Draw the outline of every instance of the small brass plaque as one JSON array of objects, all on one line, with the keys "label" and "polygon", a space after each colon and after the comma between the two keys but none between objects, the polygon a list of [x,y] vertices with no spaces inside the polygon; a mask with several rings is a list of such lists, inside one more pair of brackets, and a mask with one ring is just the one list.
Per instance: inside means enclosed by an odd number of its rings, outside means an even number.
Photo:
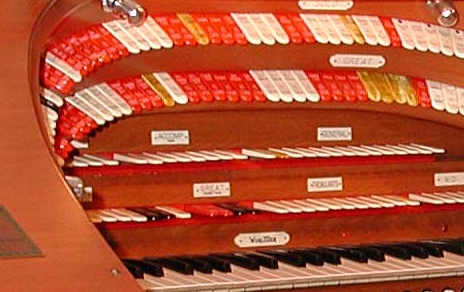
[{"label": "small brass plaque", "polygon": [[43,254],[16,222],[13,218],[3,206],[0,206],[0,259],[13,258],[31,257],[35,257],[42,256]]}]

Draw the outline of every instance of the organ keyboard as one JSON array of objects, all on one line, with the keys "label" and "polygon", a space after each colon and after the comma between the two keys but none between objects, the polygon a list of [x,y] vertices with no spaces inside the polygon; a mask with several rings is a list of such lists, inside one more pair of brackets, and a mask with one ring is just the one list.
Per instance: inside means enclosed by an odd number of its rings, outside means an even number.
[{"label": "organ keyboard", "polygon": [[[464,194],[463,145],[464,83],[461,77],[464,54],[464,27],[456,14],[464,8],[463,1],[429,1],[428,9],[423,1],[295,1],[218,1],[141,1],[136,14],[120,19],[102,12],[133,4],[129,1],[68,1],[37,4],[37,26],[31,30],[27,82],[18,88],[29,88],[46,148],[41,157],[52,156],[54,161],[34,160],[37,165],[48,165],[38,183],[47,190],[38,214],[45,214],[40,223],[20,212],[38,203],[23,188],[34,185],[27,176],[17,198],[0,196],[0,205],[8,207],[44,253],[43,258],[2,260],[2,242],[13,240],[0,234],[0,270],[27,271],[27,281],[6,281],[8,291],[36,290],[38,275],[54,270],[48,291],[243,291],[462,291],[464,287],[464,230],[462,225]],[[68,269],[72,275],[86,275],[86,283],[76,283],[61,275]],[[10,176],[0,186],[9,190],[16,180]],[[53,232],[44,227],[54,221],[63,222]],[[429,10],[443,10],[438,19]],[[55,268],[63,257],[63,268]],[[32,273],[30,265],[40,266]],[[56,257],[50,254],[58,246]]]}]

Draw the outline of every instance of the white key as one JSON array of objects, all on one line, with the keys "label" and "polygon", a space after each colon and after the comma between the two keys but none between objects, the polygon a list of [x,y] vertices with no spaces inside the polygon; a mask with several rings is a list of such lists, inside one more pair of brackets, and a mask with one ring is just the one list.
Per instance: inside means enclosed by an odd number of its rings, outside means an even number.
[{"label": "white key", "polygon": [[139,158],[133,157],[127,154],[115,153],[113,153],[113,160],[117,160],[117,161],[135,164],[148,164],[148,160],[146,159]]},{"label": "white key", "polygon": [[382,207],[387,208],[391,208],[396,206],[392,203],[386,201],[374,199],[373,197],[363,196],[361,196],[357,198],[359,198],[365,201],[369,201],[373,203],[377,203]]},{"label": "white key", "polygon": [[133,54],[137,54],[141,52],[140,48],[130,35],[127,34],[118,23],[118,20],[114,20],[109,22],[104,22],[103,21],[102,26],[106,29],[120,42],[127,48],[129,52]]},{"label": "white key", "polygon": [[459,113],[462,115],[464,115],[464,88],[458,87],[456,88],[457,92],[459,105]]},{"label": "white key", "polygon": [[140,34],[143,38],[149,45],[151,49],[159,50],[162,47],[161,44],[156,36],[149,27],[149,26],[144,23],[145,24],[143,24],[139,26],[134,26],[135,31]]},{"label": "white key", "polygon": [[147,217],[144,216],[138,213],[125,209],[111,209],[111,211],[115,213],[120,213],[118,214],[128,216],[133,220],[131,221],[140,222],[145,222],[148,220]]},{"label": "white key", "polygon": [[421,195],[424,195],[430,198],[440,200],[444,203],[447,204],[453,204],[457,203],[455,199],[454,199],[449,196],[439,193],[421,193]]},{"label": "white key", "polygon": [[409,147],[404,147],[399,145],[395,145],[387,144],[384,146],[391,148],[392,148],[398,151],[406,152],[407,154],[416,155],[421,153],[417,150],[413,148]]},{"label": "white key", "polygon": [[386,151],[391,151],[395,154],[393,155],[407,155],[410,154],[406,151],[400,148],[394,147],[396,146],[382,145],[373,145],[373,146]]},{"label": "white key", "polygon": [[300,154],[307,158],[313,158],[318,156],[313,152],[305,149],[306,148],[300,148],[298,147],[294,148],[284,147],[281,149],[291,151],[295,151],[295,152]]},{"label": "white key", "polygon": [[[54,110],[48,107],[49,106],[42,105],[45,111],[45,115],[46,115],[48,120],[51,122],[55,122],[57,121],[59,117],[58,113]],[[54,129],[56,127],[56,123],[55,125]]]},{"label": "white key", "polygon": [[261,14],[253,13],[249,13],[251,14],[247,14],[247,16],[248,20],[255,29],[259,36],[262,42],[263,43],[267,45],[274,45],[276,41],[272,32],[272,30],[268,24],[260,15]]},{"label": "white key", "polygon": [[188,102],[188,98],[186,94],[185,93],[169,74],[165,72],[157,72],[152,74],[160,83],[166,90],[174,100],[176,102],[179,104],[187,104]]},{"label": "white key", "polygon": [[88,167],[91,166],[87,163],[83,161],[85,160],[78,160],[80,159],[76,160],[74,157],[73,159],[70,163],[66,164],[70,167]]},{"label": "white key", "polygon": [[304,200],[308,205],[313,208],[317,211],[328,211],[331,209],[325,205],[326,204],[321,203],[317,200],[313,199],[306,199]]},{"label": "white key", "polygon": [[327,17],[330,21],[338,34],[340,39],[343,44],[350,45],[354,44],[354,40],[351,34],[341,19],[339,15],[331,14],[333,15],[327,15]]},{"label": "white key", "polygon": [[291,213],[299,213],[303,212],[302,208],[297,204],[290,201],[280,200],[278,201],[266,201],[268,202],[275,203],[276,206],[285,208]]},{"label": "white key", "polygon": [[116,221],[127,222],[133,221],[131,217],[124,214],[118,213],[120,212],[114,212],[113,210],[101,209],[103,210],[99,210],[99,212],[106,215],[115,217],[118,220]]},{"label": "white key", "polygon": [[130,115],[132,114],[132,110],[131,108],[124,99],[107,84],[106,83],[102,83],[95,86],[95,88],[101,93],[105,95],[118,105],[119,108],[124,115]]},{"label": "white key", "polygon": [[146,159],[154,159],[162,161],[164,163],[173,163],[177,162],[177,160],[173,158],[165,156],[161,156],[153,153],[145,152],[143,152],[138,155],[140,155]]},{"label": "white key", "polygon": [[342,207],[343,209],[348,210],[353,210],[357,209],[355,204],[354,204],[348,200],[347,200],[344,198],[331,198],[332,201],[339,203]]},{"label": "white key", "polygon": [[442,90],[445,103],[445,111],[451,114],[455,114],[459,113],[459,101],[458,99],[456,87],[452,85],[446,84],[442,84]]},{"label": "white key", "polygon": [[141,154],[129,153],[128,156],[139,159],[145,160],[150,164],[154,165],[158,165],[163,164],[163,160],[161,159],[156,158]]},{"label": "white key", "polygon": [[111,115],[118,118],[122,117],[123,113],[118,104],[112,99],[103,94],[95,87],[89,87],[91,88],[84,89],[83,92],[88,95],[98,100],[101,104],[105,106],[108,111],[110,111]]},{"label": "white key", "polygon": [[97,98],[93,95],[88,94],[86,91],[75,92],[75,97],[80,99],[86,102],[91,106],[93,107],[95,111],[97,111],[99,115],[107,121],[109,121],[109,122],[114,120],[114,116],[107,106]]},{"label": "white key", "polygon": [[234,159],[240,160],[244,160],[248,159],[248,156],[243,154],[236,151],[220,150],[213,150],[213,152],[218,154],[221,155],[228,155],[232,157]]},{"label": "white key", "polygon": [[313,147],[303,148],[298,147],[298,148],[295,149],[305,149],[305,150],[313,153],[318,157],[331,157],[331,154],[329,152],[322,150],[318,148]]},{"label": "white key", "polygon": [[117,219],[113,216],[107,215],[100,212],[98,211],[100,210],[87,210],[86,212],[89,217],[92,221],[94,220],[104,222],[117,222]]},{"label": "white key", "polygon": [[170,153],[161,152],[157,152],[154,154],[162,158],[162,160],[165,159],[171,159],[176,161],[177,162],[185,163],[190,162],[191,162],[191,160],[187,158],[177,156]]},{"label": "white key", "polygon": [[377,43],[383,46],[390,46],[391,42],[390,38],[383,25],[379,17],[375,16],[366,16],[366,19],[371,27],[376,37]]},{"label": "white key", "polygon": [[286,44],[290,43],[290,39],[289,37],[281,25],[276,18],[272,13],[260,13],[260,17],[266,22],[269,27],[270,28],[275,40],[279,43],[282,44]]},{"label": "white key", "polygon": [[423,26],[421,22],[411,21],[407,21],[408,24],[414,40],[415,48],[420,51],[424,52],[428,50],[428,44],[427,39],[425,33],[423,29]]},{"label": "white key", "polygon": [[218,161],[221,159],[216,155],[208,155],[205,153],[200,152],[196,151],[185,151],[185,153],[189,155],[198,157],[204,160],[205,161]]},{"label": "white key", "polygon": [[408,24],[405,20],[394,18],[392,18],[392,21],[396,29],[401,40],[401,42],[404,48],[410,50],[414,50],[415,46],[414,39],[411,31]]},{"label": "white key", "polygon": [[78,156],[74,156],[73,159],[74,162],[80,163],[84,163],[88,165],[89,166],[103,166],[104,164],[100,161],[99,161],[89,158]]},{"label": "white key", "polygon": [[446,152],[446,150],[442,148],[435,147],[423,145],[415,143],[410,143],[411,146],[418,147],[422,148],[426,150],[429,150],[436,154],[442,154]]},{"label": "white key", "polygon": [[358,27],[362,34],[367,44],[372,45],[374,46],[378,44],[377,39],[376,33],[375,32],[370,24],[369,20],[367,16],[361,15],[351,15],[352,18]]},{"label": "white key", "polygon": [[437,199],[426,196],[428,195],[422,194],[408,194],[408,198],[411,200],[417,201],[422,203],[426,203],[438,205],[444,204],[442,200]]},{"label": "white key", "polygon": [[437,26],[438,37],[440,44],[440,49],[441,53],[447,56],[452,56],[454,52],[453,45],[452,29],[440,26]]},{"label": "white key", "polygon": [[330,44],[338,45],[341,44],[341,40],[339,32],[338,32],[336,27],[328,15],[322,14],[316,14],[314,16],[318,22],[320,27],[323,27],[328,38]]},{"label": "white key", "polygon": [[249,43],[256,45],[260,45],[262,41],[261,38],[259,34],[253,25],[250,21],[247,15],[248,14],[238,13],[231,13],[231,16],[234,20],[245,36]]},{"label": "white key", "polygon": [[373,208],[375,209],[382,208],[382,205],[377,201],[370,199],[366,199],[366,197],[362,196],[359,196],[355,197],[350,197],[350,200],[356,200],[360,202],[361,203],[365,204],[369,206],[369,208]]},{"label": "white key", "polygon": [[[180,152],[169,152],[169,154],[170,156],[175,158],[178,162],[199,162],[195,160],[193,160],[195,159],[184,153]],[[166,155],[168,153],[162,153]],[[160,154],[160,152],[157,153]]]},{"label": "white key", "polygon": [[306,97],[306,93],[304,89],[298,80],[294,75],[291,70],[278,70],[277,72],[281,80],[285,83],[286,87],[290,90],[292,98],[297,101],[300,102],[305,102],[307,98]]},{"label": "white key", "polygon": [[321,26],[319,20],[318,22],[316,14],[311,14],[301,13],[300,16],[310,31],[311,31],[317,42],[325,44],[329,43],[329,38],[326,32],[324,27]]},{"label": "white key", "polygon": [[58,107],[62,107],[64,103],[63,98],[57,94],[50,90],[46,88],[43,88],[42,91],[42,96],[47,100],[54,104]]},{"label": "white key", "polygon": [[59,58],[51,52],[47,52],[45,58],[45,62],[66,75],[75,82],[78,83],[82,81],[82,77],[81,73],[63,60]]},{"label": "white key", "polygon": [[272,153],[272,152],[265,149],[249,149],[243,148],[242,150],[241,148],[241,153],[251,158],[268,159],[273,159],[277,158],[276,155]]},{"label": "white key", "polygon": [[175,154],[179,153],[185,155],[191,159],[192,161],[197,162],[206,162],[207,160],[206,158],[201,155],[200,155],[187,151],[185,152],[173,152],[173,154]]},{"label": "white key", "polygon": [[460,194],[456,192],[444,192],[446,193],[442,193],[444,194],[448,196],[449,196],[455,200],[456,200],[456,202],[460,203],[464,203],[464,194]]},{"label": "white key", "polygon": [[83,154],[82,156],[86,158],[88,158],[102,162],[104,165],[113,166],[119,165],[118,161],[110,159],[109,159],[99,156],[88,154]]},{"label": "white key", "polygon": [[268,78],[269,81],[273,83],[274,87],[277,89],[280,99],[281,100],[285,102],[292,102],[293,100],[293,94],[291,89],[290,88],[278,72],[278,70],[267,70],[265,71],[264,71]]},{"label": "white key", "polygon": [[301,85],[305,93],[307,100],[308,100],[312,102],[317,102],[320,100],[320,96],[316,89],[304,72],[301,70],[291,70],[292,73]]},{"label": "white key", "polygon": [[407,154],[405,152],[397,153],[398,152],[394,150],[389,148],[382,145],[373,145],[369,147],[372,147],[378,150],[384,155],[403,155]]},{"label": "white key", "polygon": [[458,57],[459,58],[464,58],[464,32],[460,30],[454,29],[452,31],[453,47],[454,55]]},{"label": "white key", "polygon": [[370,155],[392,155],[395,154],[391,151],[386,151],[377,147],[373,146],[365,145],[360,145],[359,147],[367,151],[371,151]]},{"label": "white key", "polygon": [[381,201],[393,204],[396,206],[407,206],[406,202],[405,202],[402,200],[396,200],[390,197],[385,196],[381,196],[373,195],[370,197],[378,201]]},{"label": "white key", "polygon": [[442,111],[445,110],[445,101],[442,89],[442,87],[441,83],[429,80],[426,80],[426,83],[429,94],[431,100],[431,104],[434,109]]},{"label": "white key", "polygon": [[343,199],[351,203],[358,209],[366,209],[370,208],[369,205],[361,200],[356,199],[356,197],[346,197]]},{"label": "white key", "polygon": [[65,100],[72,105],[78,109],[83,112],[93,120],[99,125],[103,125],[107,122],[106,121],[89,103],[82,99],[78,97],[66,97]]},{"label": "white key", "polygon": [[270,202],[253,202],[253,209],[270,212],[272,213],[285,214],[289,213],[288,209],[281,207],[276,207],[275,205],[271,204],[268,203]]},{"label": "white key", "polygon": [[249,72],[266,97],[268,99],[273,102],[279,102],[280,100],[280,94],[278,90],[274,84],[267,75],[264,70],[250,70]]},{"label": "white key", "polygon": [[234,159],[232,155],[229,155],[217,153],[213,151],[203,150],[199,151],[199,152],[206,155],[217,156],[218,159],[223,160],[232,160]]},{"label": "white key", "polygon": [[295,204],[304,212],[315,212],[317,211],[315,207],[314,209],[314,206],[308,202],[304,200],[292,200],[291,202]]},{"label": "white key", "polygon": [[318,198],[317,201],[332,210],[341,210],[343,209],[343,205],[330,199],[331,198]]},{"label": "white key", "polygon": [[[420,202],[414,201],[404,197],[391,195],[388,195],[383,197],[398,201],[403,201],[406,205],[411,206],[419,206],[420,204]],[[397,204],[396,202],[395,204]]]},{"label": "white key", "polygon": [[323,147],[319,148],[313,147],[309,147],[307,148],[313,151],[325,152],[331,156],[336,157],[340,157],[344,155],[340,152],[335,150],[328,147]]},{"label": "white key", "polygon": [[177,208],[169,206],[155,206],[155,210],[156,209],[166,212],[175,216],[176,218],[185,219],[191,218],[191,213],[189,213]]},{"label": "white key", "polygon": [[438,37],[438,33],[435,25],[426,23],[422,23],[422,27],[424,32],[424,36],[427,42],[427,47],[430,52],[436,53],[440,53],[440,42]]},{"label": "white key", "polygon": [[136,26],[131,25],[127,20],[116,20],[116,24],[120,27],[122,31],[126,33],[142,51],[149,51],[151,48],[150,44],[146,40],[143,35],[139,33],[139,31]]},{"label": "white key", "polygon": [[335,146],[336,147],[330,147],[324,146],[321,148],[325,150],[338,152],[343,156],[356,156],[357,154],[353,151],[352,151],[347,148]]},{"label": "white key", "polygon": [[429,150],[419,147],[418,147],[411,145],[402,144],[398,144],[398,146],[400,146],[404,148],[417,151],[419,154],[428,155],[433,154],[433,152]]},{"label": "white key", "polygon": [[373,156],[381,156],[382,154],[382,153],[376,150],[365,148],[359,146],[355,146],[349,145],[348,148],[351,149],[360,153],[364,153],[368,156],[372,155]]},{"label": "white key", "polygon": [[148,27],[151,31],[157,38],[159,42],[163,47],[164,48],[172,48],[173,46],[173,42],[170,38],[169,36],[158,24],[151,16],[148,16],[145,21],[143,25]]},{"label": "white key", "polygon": [[303,155],[297,152],[280,148],[268,148],[269,151],[274,152],[285,155],[289,156],[291,158],[300,158],[304,157]]},{"label": "white key", "polygon": [[367,157],[365,156],[370,156],[369,152],[358,147],[354,146],[353,147],[347,146],[335,146],[335,148],[341,151],[348,152],[346,153],[350,152],[354,155],[348,155],[347,153],[347,156],[362,156]]}]

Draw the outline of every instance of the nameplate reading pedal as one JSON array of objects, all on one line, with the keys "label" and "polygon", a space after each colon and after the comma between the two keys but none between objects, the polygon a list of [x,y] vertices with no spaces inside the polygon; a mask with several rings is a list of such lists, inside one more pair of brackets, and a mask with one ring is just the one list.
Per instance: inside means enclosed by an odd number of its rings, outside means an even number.
[{"label": "nameplate reading pedal", "polygon": [[279,246],[282,246],[286,244],[290,241],[290,236],[287,232],[279,231],[277,232],[272,232],[250,233],[242,233],[237,235],[234,239],[234,243],[241,248],[256,247]]},{"label": "nameplate reading pedal", "polygon": [[331,66],[335,67],[346,68],[381,68],[386,64],[386,60],[383,56],[379,55],[350,54],[336,54],[331,56],[329,60]]},{"label": "nameplate reading pedal", "polygon": [[351,141],[352,139],[352,128],[350,127],[318,127],[317,130],[317,141]]},{"label": "nameplate reading pedal", "polygon": [[3,206],[0,206],[0,259],[12,258],[35,257],[42,256],[42,253],[29,237],[21,228],[13,218]]},{"label": "nameplate reading pedal", "polygon": [[337,191],[342,191],[343,189],[343,184],[342,177],[325,177],[323,178],[308,178],[307,181],[307,191],[310,192],[316,192]]},{"label": "nameplate reading pedal", "polygon": [[190,141],[189,135],[189,131],[185,130],[179,130],[177,131],[152,131],[151,134],[151,143],[153,146],[174,145],[189,145]]},{"label": "nameplate reading pedal", "polygon": [[353,0],[335,0],[330,1],[310,0],[307,0],[303,1],[298,1],[298,5],[300,9],[307,10],[348,10],[352,8],[354,4]]},{"label": "nameplate reading pedal", "polygon": [[193,194],[194,198],[201,198],[222,197],[231,197],[230,184],[229,182],[213,182],[211,183],[197,183],[193,184]]},{"label": "nameplate reading pedal", "polygon": [[452,172],[450,173],[435,173],[434,176],[434,184],[436,187],[453,186],[463,186],[464,184],[464,172]]}]

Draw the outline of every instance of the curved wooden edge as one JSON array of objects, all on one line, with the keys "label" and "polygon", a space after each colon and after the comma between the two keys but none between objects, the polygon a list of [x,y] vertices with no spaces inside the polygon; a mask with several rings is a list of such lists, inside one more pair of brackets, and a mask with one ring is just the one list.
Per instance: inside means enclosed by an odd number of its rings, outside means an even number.
[{"label": "curved wooden edge", "polygon": [[[54,161],[41,133],[33,106],[36,96],[31,96],[31,87],[28,69],[32,64],[28,46],[35,22],[47,4],[46,0],[30,1],[19,1],[7,0],[2,2],[0,25],[2,32],[0,36],[0,61],[4,76],[0,80],[1,129],[0,134],[1,147],[0,156],[1,165],[0,188],[0,205],[6,208],[13,218],[43,253],[43,257],[0,259],[1,291],[47,291],[51,292],[66,291],[125,291],[141,291],[138,286],[86,217],[63,180],[61,172]],[[114,268],[121,270],[121,275],[114,277],[110,271]],[[38,46],[32,52],[40,51],[40,43],[33,43]]]}]

